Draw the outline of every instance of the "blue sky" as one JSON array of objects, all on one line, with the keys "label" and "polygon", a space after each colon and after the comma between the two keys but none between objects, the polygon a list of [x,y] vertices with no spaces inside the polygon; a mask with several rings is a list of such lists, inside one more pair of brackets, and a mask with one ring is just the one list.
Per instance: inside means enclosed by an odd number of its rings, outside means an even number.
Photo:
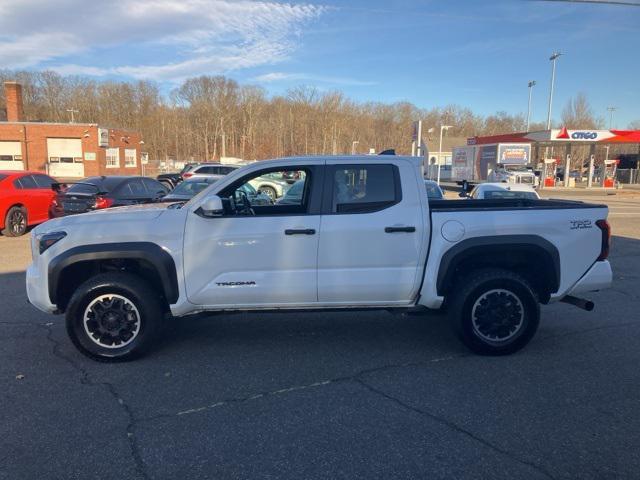
[{"label": "blue sky", "polygon": [[557,120],[569,97],[584,91],[598,116],[607,117],[606,106],[617,106],[613,127],[624,128],[631,121],[640,120],[640,7],[522,0],[483,1],[479,0],[318,1],[170,0],[114,0],[109,2],[18,0],[1,0],[0,13],[0,66],[19,69],[52,69],[64,74],[86,75],[99,79],[150,79],[159,82],[166,92],[190,75],[224,74],[241,82],[262,85],[270,94],[279,94],[296,85],[313,85],[322,90],[338,89],[355,100],[392,102],[406,100],[426,108],[456,103],[486,115],[500,110],[515,113],[526,112],[528,80],[539,82],[534,90],[533,121],[546,120],[550,73],[549,55],[556,49],[564,53],[558,63],[554,116]]}]

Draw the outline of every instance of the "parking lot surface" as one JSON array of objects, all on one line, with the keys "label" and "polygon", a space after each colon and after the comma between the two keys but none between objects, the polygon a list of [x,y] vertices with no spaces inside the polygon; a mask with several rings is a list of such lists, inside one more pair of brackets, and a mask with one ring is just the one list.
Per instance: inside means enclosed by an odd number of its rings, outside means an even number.
[{"label": "parking lot surface", "polygon": [[640,474],[640,296],[640,197],[589,195],[586,200],[610,205],[614,237],[611,259],[614,270],[614,287],[588,297],[596,302],[595,312],[587,313],[562,303],[544,307],[540,330],[530,345],[516,355],[497,358],[473,356],[452,336],[445,315],[409,316],[385,313],[225,314],[205,318],[173,320],[158,348],[137,362],[101,365],[78,354],[66,336],[63,317],[46,315],[27,304],[23,273],[30,260],[28,236],[16,239],[0,237],[0,479],[213,478],[431,478],[526,478],[581,479],[638,478]]}]

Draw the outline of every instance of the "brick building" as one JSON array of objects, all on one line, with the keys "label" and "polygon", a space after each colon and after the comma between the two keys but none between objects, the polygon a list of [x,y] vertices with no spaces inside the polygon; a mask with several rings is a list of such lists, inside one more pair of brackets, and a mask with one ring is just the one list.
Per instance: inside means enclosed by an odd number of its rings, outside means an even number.
[{"label": "brick building", "polygon": [[121,129],[102,127],[97,124],[81,123],[63,123],[29,122],[24,117],[21,85],[15,82],[4,82],[7,122],[0,122],[0,170],[22,170],[41,171],[60,178],[79,178],[95,175],[130,175],[141,174],[144,155],[141,151],[143,143],[140,133]]}]

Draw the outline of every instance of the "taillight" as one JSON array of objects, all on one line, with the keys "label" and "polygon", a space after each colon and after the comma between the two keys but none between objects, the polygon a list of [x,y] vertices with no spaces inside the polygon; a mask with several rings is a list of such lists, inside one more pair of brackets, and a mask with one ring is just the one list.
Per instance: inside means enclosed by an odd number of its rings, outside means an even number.
[{"label": "taillight", "polygon": [[182,174],[183,179],[186,179],[192,176],[194,174],[190,172],[189,172]]},{"label": "taillight", "polygon": [[610,249],[611,229],[610,224],[605,220],[597,220],[595,223],[601,231],[602,237],[601,246],[601,250],[600,254],[597,259],[597,261],[602,261],[607,259],[609,254]]},{"label": "taillight", "polygon": [[60,216],[62,216],[64,212],[62,205],[58,202],[57,198],[54,197],[51,201],[49,208],[49,216],[54,218]]},{"label": "taillight", "polygon": [[103,197],[98,196],[96,199],[94,207],[96,209],[101,209],[108,208],[113,205],[114,201],[114,199]]}]

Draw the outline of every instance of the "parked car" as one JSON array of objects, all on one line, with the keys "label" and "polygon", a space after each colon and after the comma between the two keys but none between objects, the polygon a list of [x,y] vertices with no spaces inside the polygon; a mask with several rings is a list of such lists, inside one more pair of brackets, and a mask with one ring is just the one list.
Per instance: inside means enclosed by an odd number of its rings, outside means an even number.
[{"label": "parked car", "polygon": [[50,186],[56,182],[52,177],[39,172],[19,171],[0,171],[0,229],[3,235],[15,237],[23,235],[26,231],[28,226],[39,224],[49,219],[49,207],[55,195]]},{"label": "parked car", "polygon": [[303,180],[299,180],[293,184],[280,199],[275,202],[278,204],[291,204],[296,205],[302,203],[304,191],[305,181]]},{"label": "parked car", "polygon": [[427,192],[428,199],[439,200],[444,198],[444,194],[437,182],[430,180],[424,180],[425,187]]},{"label": "parked car", "polygon": [[170,193],[163,197],[162,201],[169,201],[173,202],[178,201],[187,201],[218,180],[218,177],[210,176],[204,177],[194,177],[183,181],[174,188]]},{"label": "parked car", "polygon": [[227,165],[208,163],[204,163],[202,164],[196,165],[181,175],[183,179],[190,178],[197,175],[215,175],[221,177],[230,173],[240,167],[233,165]]},{"label": "parked car", "polygon": [[[505,355],[521,349],[533,338],[540,320],[540,304],[563,301],[590,311],[594,303],[577,296],[609,287],[613,276],[608,258],[610,232],[607,206],[572,201],[507,199],[499,201],[443,200],[429,202],[424,190],[420,157],[378,156],[292,158],[254,163],[232,173],[185,204],[165,203],[84,214],[82,219],[57,218],[33,229],[33,260],[26,273],[28,300],[45,313],[66,313],[66,329],[74,345],[86,356],[103,361],[127,360],[148,351],[160,334],[163,320],[168,313],[177,318],[200,312],[278,310],[282,316],[287,309],[377,309],[419,312],[447,307],[452,326],[468,349],[480,354]],[[262,177],[275,169],[305,171],[306,193],[301,203],[256,206],[243,196],[241,202],[230,201],[249,179]]]},{"label": "parked car", "polygon": [[156,180],[150,178],[137,176],[98,176],[86,178],[80,182],[67,184],[54,184],[53,188],[58,192],[51,204],[51,217],[57,217],[80,213],[112,207],[149,203],[161,200],[168,192],[167,188]]},{"label": "parked car", "polygon": [[183,179],[180,173],[165,173],[157,175],[156,179],[166,187],[171,190],[177,186]]},{"label": "parked car", "polygon": [[249,181],[250,184],[258,191],[268,196],[274,202],[285,194],[290,187],[289,183],[282,179],[282,173],[278,172],[270,172]]},{"label": "parked car", "polygon": [[532,169],[525,166],[515,165],[499,165],[489,173],[486,180],[491,183],[496,182],[502,182],[512,184],[526,184],[536,186],[537,184],[538,178]]},{"label": "parked car", "polygon": [[297,181],[300,180],[303,175],[303,173],[299,171],[284,171],[286,172],[282,172],[282,179],[288,183],[289,184],[293,184]]},{"label": "parked car", "polygon": [[535,200],[540,198],[536,190],[529,185],[523,184],[510,184],[501,182],[499,183],[483,183],[475,186],[470,194],[460,194],[461,197],[467,197],[473,199],[528,199]]}]

